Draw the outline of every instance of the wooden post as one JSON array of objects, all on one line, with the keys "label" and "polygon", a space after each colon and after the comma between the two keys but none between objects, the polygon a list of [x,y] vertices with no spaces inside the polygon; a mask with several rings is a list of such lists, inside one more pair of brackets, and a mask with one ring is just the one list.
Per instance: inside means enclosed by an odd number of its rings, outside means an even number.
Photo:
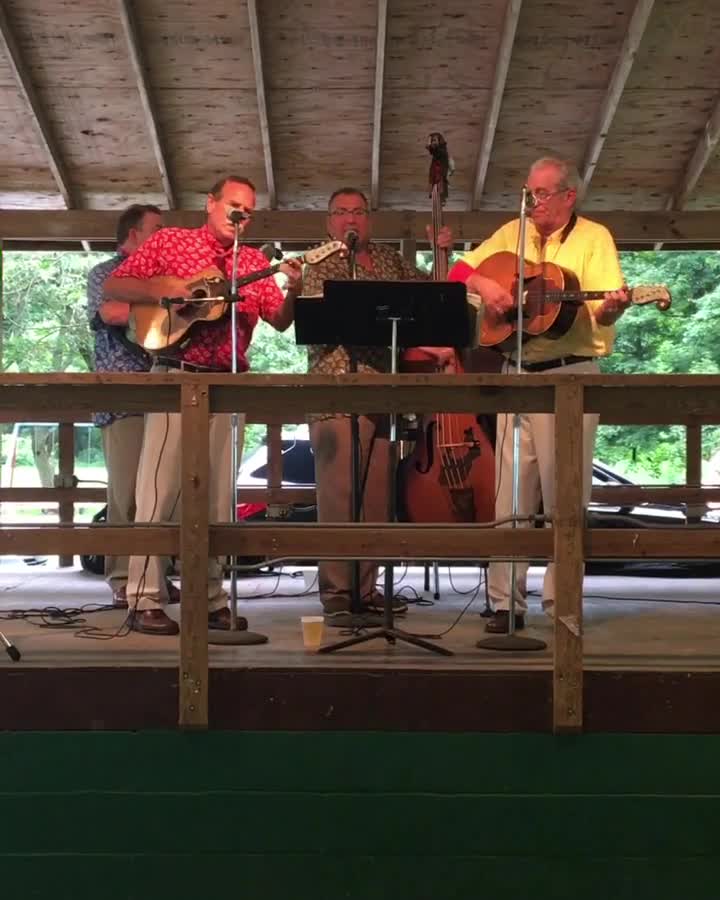
[{"label": "wooden post", "polygon": [[[75,446],[74,437],[74,425],[71,421],[58,424],[58,469],[61,487],[73,487]],[[74,503],[70,501],[61,501],[58,503],[59,519],[60,524],[72,524],[74,520]],[[75,558],[71,555],[59,555],[59,567],[69,567],[73,565]]]},{"label": "wooden post", "polygon": [[[686,484],[699,487],[702,483],[702,425],[698,423],[687,423],[686,428]],[[688,503],[686,514],[688,523],[698,523],[705,512],[706,506],[692,506]]]},{"label": "wooden post", "polygon": [[555,505],[553,513],[554,545],[554,560],[556,565],[555,610],[555,636],[553,682],[553,728],[556,733],[581,731],[583,718],[582,621],[582,596],[584,561],[583,542],[585,521],[582,500],[583,460],[583,385],[572,382],[555,386]]},{"label": "wooden post", "polygon": [[181,605],[179,723],[181,727],[202,729],[208,727],[208,622],[209,476],[209,388],[193,382],[183,383],[181,391],[182,437],[182,510],[180,528],[180,550],[182,562],[182,586]]},{"label": "wooden post", "polygon": [[282,425],[276,425],[274,424],[267,427],[268,452],[268,470],[267,483],[269,488],[280,488],[282,484],[283,474],[282,449]]}]

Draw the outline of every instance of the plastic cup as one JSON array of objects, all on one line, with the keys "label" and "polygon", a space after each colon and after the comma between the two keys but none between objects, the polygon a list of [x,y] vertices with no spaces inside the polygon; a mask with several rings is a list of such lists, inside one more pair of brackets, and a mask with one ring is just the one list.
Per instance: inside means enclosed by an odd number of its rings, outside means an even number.
[{"label": "plastic cup", "polygon": [[324,621],[323,616],[303,616],[301,619],[304,647],[309,650],[315,650],[322,644]]}]

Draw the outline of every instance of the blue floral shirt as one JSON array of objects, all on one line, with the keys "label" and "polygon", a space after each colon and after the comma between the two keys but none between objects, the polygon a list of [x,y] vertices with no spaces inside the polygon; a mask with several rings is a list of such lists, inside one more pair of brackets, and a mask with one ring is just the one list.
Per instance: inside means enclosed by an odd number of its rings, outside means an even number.
[{"label": "blue floral shirt", "polygon": [[[131,348],[121,337],[121,330],[103,322],[99,315],[99,308],[103,300],[103,283],[109,276],[127,257],[120,253],[96,266],[88,273],[87,296],[87,309],[90,326],[94,333],[95,341],[95,372],[145,372],[151,370],[152,358],[139,347]],[[100,427],[110,424],[117,419],[132,414],[100,412],[93,416],[94,423]]]}]

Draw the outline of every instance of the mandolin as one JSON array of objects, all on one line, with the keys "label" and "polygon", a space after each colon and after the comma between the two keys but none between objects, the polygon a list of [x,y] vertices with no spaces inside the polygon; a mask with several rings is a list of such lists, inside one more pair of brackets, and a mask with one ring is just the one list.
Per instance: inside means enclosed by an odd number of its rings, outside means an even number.
[{"label": "mandolin", "polygon": [[[571,272],[551,262],[533,263],[525,261],[525,291],[523,303],[523,334],[525,339],[541,335],[550,338],[558,338],[569,330],[586,301],[603,299],[604,291],[580,291],[577,277]],[[493,254],[476,267],[475,273],[494,280],[513,296],[517,295],[517,281],[518,259],[514,253],[504,251]],[[516,345],[517,309],[512,307],[503,318],[492,322],[483,316],[480,345],[484,347],[495,347],[501,350],[510,350]],[[629,289],[628,294],[632,304],[639,306],[653,304],[660,310],[665,311],[671,306],[671,292],[663,285],[644,285]]]},{"label": "mandolin", "polygon": [[[227,314],[230,306],[230,286],[226,280],[218,277],[200,278],[188,285],[192,293],[191,298],[173,299],[168,297],[159,305],[151,304],[132,304],[126,336],[133,342],[151,353],[164,351],[180,343],[194,324],[201,322],[212,322],[220,319]],[[307,251],[301,259],[303,263],[314,265],[346,248],[344,242],[336,240]],[[237,284],[238,289],[273,275],[279,270],[281,262],[238,279]]]}]

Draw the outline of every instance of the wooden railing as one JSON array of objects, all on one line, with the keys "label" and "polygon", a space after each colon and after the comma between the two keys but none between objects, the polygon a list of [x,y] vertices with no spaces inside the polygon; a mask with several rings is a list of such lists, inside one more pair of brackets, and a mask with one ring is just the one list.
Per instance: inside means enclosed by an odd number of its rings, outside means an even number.
[{"label": "wooden railing", "polygon": [[[699,527],[644,529],[586,529],[581,502],[582,412],[599,413],[603,422],[631,424],[683,424],[695,429],[720,422],[720,376],[529,376],[464,375],[450,379],[444,376],[392,376],[202,375],[173,373],[165,375],[6,375],[0,378],[0,414],[5,420],[48,419],[61,408],[65,417],[83,417],[94,409],[180,412],[182,416],[182,517],[179,525],[90,526],[70,525],[0,528],[0,554],[52,553],[61,555],[104,553],[110,545],[118,554],[180,554],[183,561],[179,720],[182,727],[208,727],[207,557],[233,554],[296,558],[332,556],[408,559],[525,558],[555,560],[557,584],[553,672],[554,694],[553,719],[555,731],[580,731],[583,719],[582,612],[582,574],[584,558],[712,558],[718,555],[716,531]],[[237,526],[208,523],[209,413],[243,410],[249,422],[273,422],[276,443],[279,424],[306,412],[463,412],[469,410],[490,413],[509,411],[555,413],[558,490],[550,529],[490,529],[477,525],[297,525],[266,523]],[[718,489],[706,491],[693,484],[687,489],[691,502],[718,499]],[[281,471],[271,466],[275,492]],[[675,498],[685,489],[672,488]]]}]

